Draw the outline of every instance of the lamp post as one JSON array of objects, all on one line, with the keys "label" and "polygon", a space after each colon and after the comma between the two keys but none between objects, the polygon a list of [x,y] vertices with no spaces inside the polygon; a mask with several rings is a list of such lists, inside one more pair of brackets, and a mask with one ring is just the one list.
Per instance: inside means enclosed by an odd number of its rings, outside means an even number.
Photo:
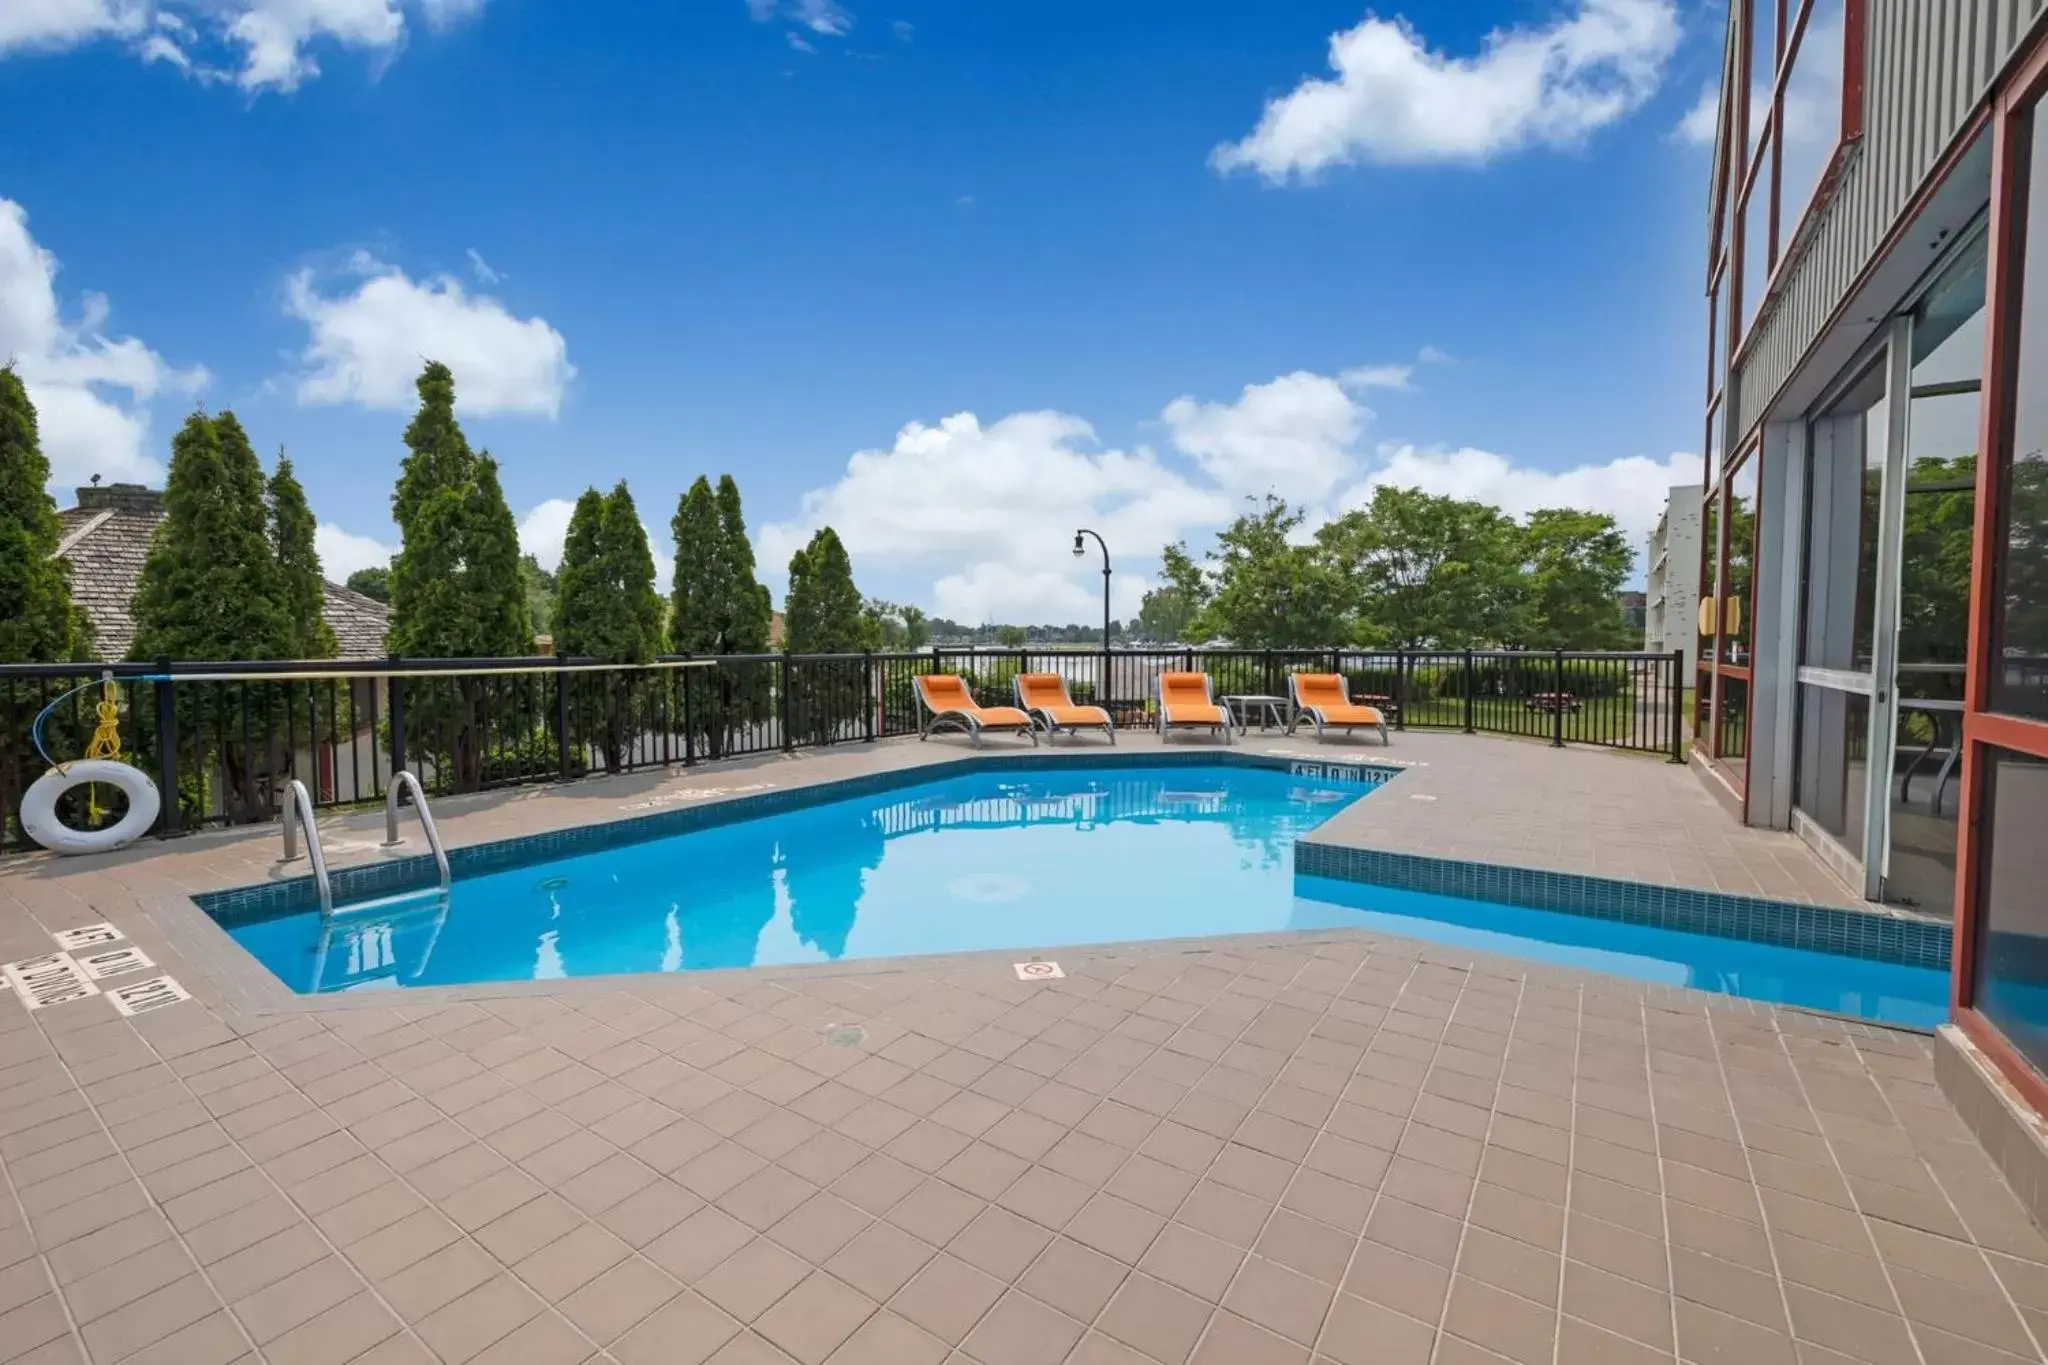
[{"label": "lamp post", "polygon": [[1084,537],[1093,537],[1101,549],[1103,562],[1103,646],[1106,654],[1110,647],[1111,605],[1111,568],[1110,557],[1106,544],[1100,534],[1092,530],[1084,528],[1074,532],[1073,553],[1078,558],[1085,554]]}]

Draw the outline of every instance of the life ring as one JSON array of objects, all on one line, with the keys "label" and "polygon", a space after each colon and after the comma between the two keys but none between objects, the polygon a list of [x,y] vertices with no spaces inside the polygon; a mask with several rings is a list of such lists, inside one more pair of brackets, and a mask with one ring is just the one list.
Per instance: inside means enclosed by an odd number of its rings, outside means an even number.
[{"label": "life ring", "polygon": [[[44,848],[67,855],[103,852],[120,848],[147,832],[156,822],[161,806],[158,789],[147,775],[127,763],[110,760],[84,760],[45,773],[31,785],[22,800],[19,814],[23,831]],[[59,799],[73,788],[96,783],[114,786],[126,795],[129,807],[122,819],[109,827],[93,830],[78,830],[61,823],[56,812]]]}]

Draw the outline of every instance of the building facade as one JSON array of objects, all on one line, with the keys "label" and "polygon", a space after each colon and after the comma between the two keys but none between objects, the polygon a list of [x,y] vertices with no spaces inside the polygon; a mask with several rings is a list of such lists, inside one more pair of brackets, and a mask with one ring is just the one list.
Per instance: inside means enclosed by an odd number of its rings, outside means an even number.
[{"label": "building facade", "polygon": [[2048,121],[2048,0],[1731,0],[1709,208],[1704,511],[1694,760],[1754,824],[1793,829],[1871,900],[1955,923],[1954,1018],[1961,1036],[2035,1113],[2048,1113],[2048,578]]},{"label": "building facade", "polygon": [[1670,488],[1666,506],[1649,538],[1646,553],[1646,599],[1643,648],[1647,653],[1684,653],[1687,674],[1697,671],[1699,575],[1704,492],[1694,485]]}]

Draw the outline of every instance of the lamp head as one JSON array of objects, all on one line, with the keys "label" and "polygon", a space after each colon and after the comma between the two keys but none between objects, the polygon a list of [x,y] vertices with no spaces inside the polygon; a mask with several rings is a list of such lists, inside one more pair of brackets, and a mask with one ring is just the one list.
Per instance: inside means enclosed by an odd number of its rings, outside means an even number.
[{"label": "lamp head", "polygon": [[1084,555],[1085,551],[1082,533],[1077,531],[1074,537],[1072,552],[1075,557],[1080,557]]}]

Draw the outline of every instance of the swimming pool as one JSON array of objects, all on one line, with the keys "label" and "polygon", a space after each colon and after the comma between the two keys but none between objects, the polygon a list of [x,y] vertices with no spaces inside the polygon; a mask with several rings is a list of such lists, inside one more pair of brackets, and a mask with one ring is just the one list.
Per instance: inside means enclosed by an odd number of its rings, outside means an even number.
[{"label": "swimming pool", "polygon": [[324,918],[317,909],[222,921],[237,941],[295,991],[305,993],[761,966],[1001,949],[1025,954],[1070,945],[1311,929],[1363,928],[1912,1025],[1937,1023],[1946,1007],[1946,977],[1925,969],[1295,874],[1294,841],[1370,790],[1385,774],[1350,769],[1368,781],[1221,762],[1213,765],[983,769],[538,864],[458,878],[449,896],[413,894]]}]

